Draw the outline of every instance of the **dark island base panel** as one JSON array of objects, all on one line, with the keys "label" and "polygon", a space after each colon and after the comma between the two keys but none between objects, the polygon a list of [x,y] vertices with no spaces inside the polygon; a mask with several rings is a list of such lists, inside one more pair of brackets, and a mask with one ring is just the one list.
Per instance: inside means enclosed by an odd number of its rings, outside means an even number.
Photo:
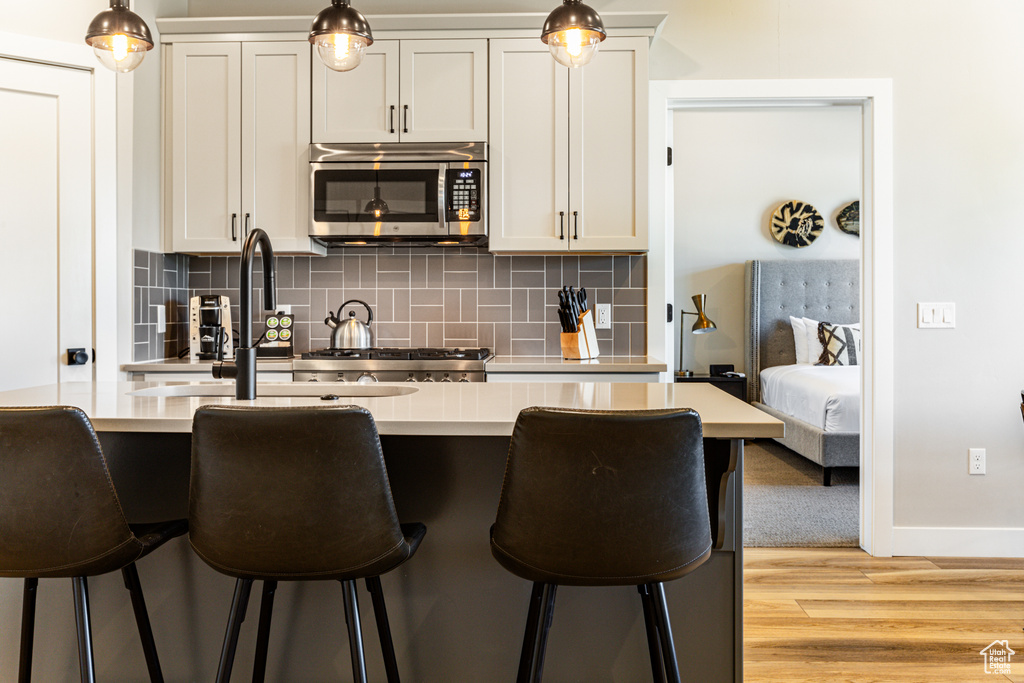
[{"label": "dark island base panel", "polygon": [[[490,555],[487,532],[495,516],[508,446],[507,437],[386,437],[381,438],[400,518],[425,523],[429,532],[415,557],[398,570],[382,577],[402,679],[427,682],[515,680],[531,585],[503,570]],[[195,557],[184,538],[175,540],[138,564],[167,681],[210,680],[214,678],[234,581],[215,572]],[[651,678],[640,599],[633,587],[599,588],[560,587],[545,663],[545,681],[592,680],[632,682]],[[738,535],[728,519],[724,550],[715,551],[707,564],[692,575],[666,585],[676,645],[684,680],[712,683],[740,681],[738,564],[742,559],[733,544]],[[268,666],[268,680],[311,681],[342,680],[351,675],[340,588],[338,583],[282,582],[277,595]],[[185,511],[190,435],[131,433],[100,433],[126,512],[134,521]],[[145,667],[127,595],[118,574],[90,579],[97,671],[99,680],[145,681]],[[64,680],[78,665],[70,589],[57,580],[44,580],[39,590],[37,652],[33,670],[39,680]],[[0,636],[0,680],[16,680],[22,581],[0,578]],[[369,596],[361,584],[359,597],[370,681],[385,679]],[[236,659],[234,678],[250,679],[260,591],[254,588]],[[707,440],[708,459],[729,459],[728,442]],[[730,484],[726,504],[730,518],[738,502]],[[713,501],[718,499],[718,482],[708,487]],[[146,482],[141,488],[129,488],[126,482]]]}]

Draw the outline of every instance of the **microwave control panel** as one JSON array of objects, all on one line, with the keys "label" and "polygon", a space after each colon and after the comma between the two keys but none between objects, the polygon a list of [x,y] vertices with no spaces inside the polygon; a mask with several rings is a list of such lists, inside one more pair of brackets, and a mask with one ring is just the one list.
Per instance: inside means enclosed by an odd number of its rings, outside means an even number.
[{"label": "microwave control panel", "polygon": [[481,169],[452,169],[448,171],[446,192],[447,200],[447,221],[452,222],[479,222],[481,218],[481,199],[482,177]]}]

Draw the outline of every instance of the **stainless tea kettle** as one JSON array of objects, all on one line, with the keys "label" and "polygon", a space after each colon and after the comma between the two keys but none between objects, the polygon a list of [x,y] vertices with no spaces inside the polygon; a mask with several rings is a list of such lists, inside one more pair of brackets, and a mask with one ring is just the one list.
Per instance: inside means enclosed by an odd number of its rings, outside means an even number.
[{"label": "stainless tea kettle", "polygon": [[[331,349],[350,350],[364,350],[373,347],[373,333],[369,326],[372,321],[372,312],[368,304],[360,300],[350,300],[343,303],[338,309],[337,314],[330,314],[325,320],[325,324],[332,328]],[[361,304],[367,309],[368,317],[365,323],[357,319],[354,311],[350,311],[347,319],[342,321],[340,317],[343,309],[350,304]]]}]

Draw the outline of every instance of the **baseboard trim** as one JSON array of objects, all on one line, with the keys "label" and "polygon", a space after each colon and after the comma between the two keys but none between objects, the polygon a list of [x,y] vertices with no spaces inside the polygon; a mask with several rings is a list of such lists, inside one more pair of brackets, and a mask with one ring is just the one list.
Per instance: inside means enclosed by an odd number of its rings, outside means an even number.
[{"label": "baseboard trim", "polygon": [[956,527],[950,528],[928,527],[893,527],[893,556],[977,557],[1001,557],[1024,558],[1024,528],[976,528]]}]

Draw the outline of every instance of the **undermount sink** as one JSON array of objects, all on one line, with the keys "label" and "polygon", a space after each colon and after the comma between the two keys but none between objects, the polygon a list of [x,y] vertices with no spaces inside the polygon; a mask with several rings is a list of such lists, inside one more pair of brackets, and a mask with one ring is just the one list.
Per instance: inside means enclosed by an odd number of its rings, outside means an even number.
[{"label": "undermount sink", "polygon": [[[257,384],[256,397],[317,397],[330,396],[340,398],[370,398],[408,395],[418,391],[417,387],[401,385],[328,383],[324,382],[296,383],[276,382]],[[232,398],[236,395],[234,383],[211,383],[155,386],[130,392],[131,395],[145,397],[223,397]]]}]

